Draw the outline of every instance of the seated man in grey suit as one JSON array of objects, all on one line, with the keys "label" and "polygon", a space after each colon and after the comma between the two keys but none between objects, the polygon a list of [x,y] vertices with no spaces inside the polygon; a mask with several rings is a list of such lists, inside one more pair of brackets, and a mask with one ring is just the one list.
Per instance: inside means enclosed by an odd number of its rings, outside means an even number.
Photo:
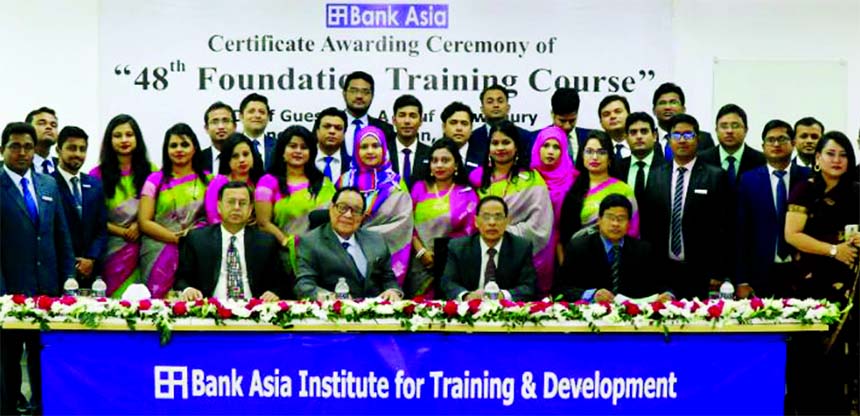
[{"label": "seated man in grey suit", "polygon": [[364,218],[365,201],[356,187],[343,187],[335,193],[329,211],[330,222],[314,229],[303,236],[298,248],[297,270],[295,292],[298,298],[308,298],[318,300],[330,299],[334,297],[334,290],[339,278],[345,278],[352,298],[378,297],[392,301],[400,300],[403,296],[392,269],[390,253],[381,235],[374,232],[359,229]]},{"label": "seated man in grey suit", "polygon": [[479,299],[483,297],[483,289],[488,281],[495,280],[499,287],[504,298],[510,300],[529,300],[533,296],[536,277],[532,261],[532,244],[526,240],[505,231],[508,221],[508,207],[502,198],[495,196],[487,196],[478,203],[476,222],[479,233],[471,236],[454,239],[449,242],[447,260],[441,280],[442,290],[447,298],[463,300]]},{"label": "seated man in grey suit", "polygon": [[191,231],[182,243],[175,287],[181,291],[182,300],[195,300],[205,297],[244,299],[255,297],[265,301],[276,301],[290,290],[290,284],[278,242],[274,237],[254,226],[246,227],[251,214],[253,203],[252,192],[245,182],[232,181],[224,185],[219,192],[218,210],[223,222]]}]

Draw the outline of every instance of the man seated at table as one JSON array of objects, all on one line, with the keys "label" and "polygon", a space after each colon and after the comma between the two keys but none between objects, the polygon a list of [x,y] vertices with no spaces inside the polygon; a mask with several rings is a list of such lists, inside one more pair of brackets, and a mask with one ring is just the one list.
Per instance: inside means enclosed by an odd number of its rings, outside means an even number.
[{"label": "man seated at table", "polygon": [[479,233],[449,241],[446,265],[441,280],[441,287],[447,298],[462,300],[481,299],[484,295],[484,289],[487,282],[494,280],[500,289],[500,296],[511,301],[530,300],[535,291],[535,272],[532,261],[532,244],[526,240],[505,231],[508,223],[508,206],[502,198],[495,196],[488,196],[479,202],[475,222]]},{"label": "man seated at table", "polygon": [[232,180],[220,189],[218,207],[222,222],[191,231],[180,245],[181,249],[175,287],[181,291],[181,299],[188,301],[207,297],[248,299],[255,297],[267,301],[275,301],[288,292],[291,286],[279,244],[273,236],[254,227],[246,227],[251,215],[253,203],[253,194],[246,183]]},{"label": "man seated at table", "polygon": [[[566,261],[556,279],[556,293],[562,294],[566,300],[573,301],[580,300],[611,301],[619,294],[633,298],[646,297],[664,290],[653,269],[651,245],[647,242],[627,236],[632,209],[632,205],[627,197],[619,194],[612,194],[605,197],[600,203],[597,227],[588,228],[577,234],[567,243],[565,258],[571,261]],[[658,297],[662,300],[671,299],[667,291]]]},{"label": "man seated at table", "polygon": [[386,244],[381,235],[371,231],[359,229],[364,218],[365,200],[356,187],[343,187],[336,192],[329,208],[329,223],[316,228],[304,235],[299,243],[295,292],[298,298],[308,298],[318,300],[330,299],[334,297],[335,287],[340,277],[344,278],[349,287],[349,293],[352,298],[361,298],[378,297],[392,301],[400,300],[403,295],[395,277],[391,264],[391,256]]}]

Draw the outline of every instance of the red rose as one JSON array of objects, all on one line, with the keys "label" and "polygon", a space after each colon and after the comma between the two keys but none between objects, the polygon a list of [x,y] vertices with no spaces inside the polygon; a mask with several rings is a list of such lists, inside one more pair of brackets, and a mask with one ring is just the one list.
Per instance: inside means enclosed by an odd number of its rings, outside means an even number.
[{"label": "red rose", "polygon": [[38,308],[45,310],[50,310],[51,307],[54,302],[54,299],[48,296],[40,296],[36,298],[36,303]]},{"label": "red rose", "polygon": [[96,302],[102,303],[106,303],[108,299],[104,297],[100,297],[96,299],[98,301]]},{"label": "red rose", "polygon": [[551,303],[539,301],[532,303],[529,312],[532,314],[545,311],[545,310],[551,306]]},{"label": "red rose", "polygon": [[121,300],[119,303],[121,307],[129,308],[131,307],[131,303],[129,301],[125,300]]},{"label": "red rose", "polygon": [[590,302],[586,300],[581,299],[574,302],[574,306],[585,306],[590,304]]},{"label": "red rose", "polygon": [[19,305],[23,305],[26,301],[27,297],[21,294],[17,294],[12,296],[12,300],[15,304]]},{"label": "red rose", "polygon": [[452,300],[448,300],[445,304],[443,308],[443,312],[449,317],[456,317],[458,314],[458,306],[456,302]]},{"label": "red rose", "polygon": [[77,301],[75,297],[71,296],[62,296],[59,300],[62,305],[69,306],[74,305]]},{"label": "red rose", "polygon": [[636,316],[641,314],[642,312],[638,305],[634,303],[627,301],[626,300],[623,304],[625,308],[625,312],[629,315],[632,316]]},{"label": "red rose", "polygon": [[389,305],[392,303],[387,299],[386,299],[379,302],[378,301],[378,305]]},{"label": "red rose", "polygon": [[468,301],[468,312],[473,315],[477,313],[483,300],[479,299],[473,299]]},{"label": "red rose", "polygon": [[194,306],[199,307],[204,306],[206,302],[204,299],[199,299],[195,301]]},{"label": "red rose", "polygon": [[152,305],[152,301],[148,299],[144,299],[144,300],[139,301],[138,309],[141,311],[145,311],[150,309]]},{"label": "red rose", "polygon": [[332,309],[335,314],[340,315],[342,310],[342,303],[340,300],[336,300],[332,305]]},{"label": "red rose", "polygon": [[412,300],[413,302],[418,303],[423,303],[425,302],[425,298],[424,295],[416,295]]},{"label": "red rose", "polygon": [[510,308],[515,307],[518,305],[516,303],[506,299],[502,299],[499,301],[501,306],[504,308]]},{"label": "red rose", "polygon": [[247,310],[251,310],[256,306],[261,304],[264,302],[260,299],[256,298],[251,298],[248,302],[245,307]]},{"label": "red rose", "polygon": [[612,311],[612,303],[611,303],[608,301],[600,301],[599,304],[603,306],[607,309],[607,313],[611,313]]},{"label": "red rose", "polygon": [[290,308],[290,306],[288,302],[284,301],[280,301],[279,300],[278,305],[281,311],[288,311]]},{"label": "red rose", "polygon": [[416,306],[414,303],[410,303],[412,304],[409,304],[403,308],[403,312],[407,317],[411,317],[414,313]]},{"label": "red rose", "polygon": [[187,304],[184,302],[179,302],[175,303],[172,307],[172,310],[175,316],[183,316],[187,314],[188,310]]},{"label": "red rose", "polygon": [[764,303],[761,299],[757,297],[753,297],[750,302],[750,305],[753,310],[758,310],[764,307]]},{"label": "red rose", "polygon": [[714,304],[708,307],[708,314],[709,318],[714,319],[715,319],[719,318],[722,314],[724,304],[725,303],[721,301],[719,302]]},{"label": "red rose", "polygon": [[675,307],[683,309],[686,306],[684,302],[679,300],[672,300],[671,303]]},{"label": "red rose", "polygon": [[425,303],[427,307],[435,308],[437,309],[441,309],[443,305],[439,302],[433,301],[426,301]]},{"label": "red rose", "polygon": [[220,307],[221,305],[220,301],[216,298],[215,297],[211,297],[209,298],[208,299],[208,303],[211,304],[216,305],[214,306]]},{"label": "red rose", "polygon": [[558,304],[565,308],[570,309],[570,305],[569,302],[565,301],[559,301]]},{"label": "red rose", "polygon": [[233,315],[232,311],[228,308],[218,307],[217,312],[218,316],[222,319],[227,319],[232,317]]},{"label": "red rose", "polygon": [[650,303],[651,308],[653,314],[658,314],[660,310],[666,309],[666,307],[664,303],[659,301],[655,301]]},{"label": "red rose", "polygon": [[690,312],[692,313],[696,312],[702,305],[700,302],[696,301],[692,302],[692,307],[691,305]]}]

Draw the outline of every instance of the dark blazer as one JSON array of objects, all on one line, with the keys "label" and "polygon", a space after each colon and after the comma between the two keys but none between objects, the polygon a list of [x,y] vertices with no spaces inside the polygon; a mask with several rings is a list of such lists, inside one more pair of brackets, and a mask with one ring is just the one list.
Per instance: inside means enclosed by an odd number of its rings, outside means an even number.
[{"label": "dark blazer", "polygon": [[[746,145],[740,159],[739,163],[736,168],[736,179],[738,182],[742,174],[748,171],[765,165],[766,163],[763,153]],[[722,169],[719,151],[719,145],[698,153],[698,159],[704,162]],[[737,183],[729,185],[733,187],[737,185]]]},{"label": "dark blazer", "polygon": [[[694,271],[694,275],[682,281],[668,282],[675,295],[682,298],[706,297],[710,278],[721,278],[727,277],[734,253],[733,249],[726,245],[728,230],[734,211],[730,209],[728,184],[724,172],[720,169],[697,160],[691,171],[686,172],[690,177],[683,210],[682,226],[685,260]],[[653,175],[649,175],[648,190],[640,204],[640,226],[642,239],[651,242],[656,258],[669,262],[669,244],[672,208],[671,192],[673,163],[666,163],[658,168]]]},{"label": "dark blazer", "polygon": [[[703,151],[715,147],[715,142],[711,134],[704,131],[700,131],[698,137],[697,152],[700,156]],[[665,140],[666,138],[664,134],[664,137],[658,140],[655,146],[655,151],[661,155],[665,157],[663,148],[666,144]]]},{"label": "dark blazer", "polygon": [[360,229],[354,235],[356,240],[367,260],[367,269],[362,277],[349,253],[342,246],[330,224],[326,223],[304,235],[298,245],[298,254],[295,292],[298,298],[308,298],[315,299],[318,291],[324,289],[333,293],[339,277],[345,277],[350,289],[350,295],[354,298],[364,298],[377,296],[384,291],[390,289],[400,290],[391,265],[390,253],[381,235],[374,232]]},{"label": "dark blazer", "polygon": [[[472,131],[469,141],[470,145],[469,151],[471,152],[471,147],[477,144],[482,153],[487,157],[489,145],[489,132],[486,124],[485,123]],[[532,146],[535,138],[535,132],[530,131],[517,126],[517,129],[520,136],[520,141],[517,146],[524,150],[522,153],[530,158]]]},{"label": "dark blazer", "polygon": [[[590,289],[612,289],[611,267],[599,231],[595,231],[570,239],[565,248],[565,262],[556,278],[554,293],[563,295],[566,300],[575,301],[580,299],[584,291]],[[654,270],[652,252],[650,243],[626,236],[624,239],[621,251],[620,283],[618,293],[635,298],[645,297],[665,290],[664,284],[660,279],[661,275]]]},{"label": "dark blazer", "polygon": [[[430,174],[430,164],[431,150],[430,146],[418,142],[416,147],[412,169],[407,186],[411,189],[412,185],[418,180],[426,179]],[[398,154],[396,144],[396,138],[393,140],[389,140],[387,144],[393,170],[399,174],[401,173],[400,166],[402,159],[402,155]]]},{"label": "dark blazer", "polygon": [[218,166],[213,167],[212,162],[212,155],[213,151],[211,146],[206,148],[202,150],[203,160],[203,170],[213,173],[218,173],[212,170]]},{"label": "dark blazer", "polygon": [[[222,262],[222,233],[220,224],[213,224],[190,232],[180,245],[180,255],[176,278],[175,288],[180,291],[190,287],[198,289],[207,297],[213,296],[220,275]],[[288,298],[291,293],[292,284],[287,272],[286,263],[282,257],[280,246],[273,236],[251,225],[244,228],[244,260],[248,276],[248,280],[252,296],[259,297],[266,291],[270,291],[282,298]]]},{"label": "dark blazer", "polygon": [[[618,162],[616,169],[617,178],[625,182],[626,184],[632,162],[632,156],[627,156]],[[664,156],[662,152],[658,152],[655,144],[654,155],[649,172],[649,177],[655,172],[656,168],[666,163]],[[631,182],[630,187],[636,186]],[[647,178],[646,179],[646,188],[647,186]]]},{"label": "dark blazer", "polygon": [[84,173],[80,173],[82,205],[82,216],[78,215],[73,196],[69,186],[61,175],[58,168],[52,175],[56,182],[61,195],[68,228],[70,232],[75,256],[96,260],[93,277],[100,273],[100,266],[106,252],[107,244],[107,211],[104,194],[100,180]]},{"label": "dark blazer", "polygon": [[41,294],[56,296],[60,294],[62,282],[69,276],[74,274],[75,257],[62,205],[61,196],[53,177],[31,170],[39,215],[38,224],[34,224],[26,208],[23,196],[4,169],[0,168],[0,247],[2,251],[0,258],[0,295],[11,293],[18,293],[30,296]]},{"label": "dark blazer", "polygon": [[[531,243],[506,231],[498,255],[498,262],[496,276],[496,281],[500,289],[509,291],[514,301],[530,300],[535,292],[536,277],[532,261],[532,247]],[[449,242],[446,264],[441,280],[441,286],[447,299],[455,299],[461,292],[477,290],[481,274],[481,260],[480,233],[470,236],[453,239]]]},{"label": "dark blazer", "polygon": [[[590,134],[591,129],[587,129],[578,127],[575,127],[575,132],[577,139],[577,150],[583,148],[587,139],[589,132]],[[574,151],[572,146],[568,145],[568,155],[576,167],[577,160],[573,157],[574,155],[573,153]],[[577,158],[581,158],[581,154],[577,153]],[[535,140],[537,136],[537,132],[535,132]]]},{"label": "dark blazer", "polygon": [[387,144],[396,139],[395,128],[389,123],[380,119],[372,117],[368,114],[368,124],[372,126],[376,127],[383,131],[385,135],[385,139]]},{"label": "dark blazer", "polygon": [[[735,282],[740,283],[748,283],[760,294],[772,293],[777,285],[767,281],[775,257],[778,238],[784,234],[784,229],[780,225],[775,206],[769,171],[766,165],[747,172],[741,177],[737,191],[736,259]],[[787,191],[793,188],[796,184],[807,180],[810,174],[810,168],[791,165],[789,172],[790,180]],[[789,244],[790,253],[793,255],[797,251]]]},{"label": "dark blazer", "polygon": [[[268,171],[274,158],[273,153],[274,152],[277,140],[277,132],[264,132],[262,138],[265,155],[259,155],[263,158],[265,165],[265,171]],[[207,148],[204,152],[204,154],[207,158],[205,164],[207,165],[211,165],[212,153],[211,148]],[[252,151],[258,152],[256,146],[252,146]],[[217,171],[218,166],[211,166]],[[211,170],[209,172],[218,173]],[[206,150],[210,150],[207,154]]]}]

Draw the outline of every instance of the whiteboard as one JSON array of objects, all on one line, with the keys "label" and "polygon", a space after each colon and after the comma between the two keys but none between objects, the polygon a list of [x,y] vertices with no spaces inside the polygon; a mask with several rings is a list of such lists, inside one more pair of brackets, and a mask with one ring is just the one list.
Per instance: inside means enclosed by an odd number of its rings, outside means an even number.
[{"label": "whiteboard", "polygon": [[[761,133],[764,126],[770,119],[781,119],[792,125],[802,117],[813,116],[824,124],[826,130],[838,130],[852,137],[847,130],[847,62],[841,61],[728,60],[715,58],[713,70],[713,112],[714,118],[723,105],[731,103],[737,104],[746,111],[748,118],[748,131],[745,143],[760,150],[762,146]],[[714,128],[713,119],[701,123],[706,131]]]}]

